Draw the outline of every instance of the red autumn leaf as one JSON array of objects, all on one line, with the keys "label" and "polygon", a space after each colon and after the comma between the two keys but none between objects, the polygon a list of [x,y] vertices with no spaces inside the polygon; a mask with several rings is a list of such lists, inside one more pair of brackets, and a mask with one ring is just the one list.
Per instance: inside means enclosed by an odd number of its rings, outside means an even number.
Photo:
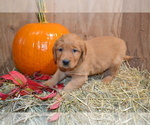
[{"label": "red autumn leaf", "polygon": [[30,95],[28,94],[30,93],[24,90],[22,90],[18,93],[22,96],[26,95]]},{"label": "red autumn leaf", "polygon": [[[12,80],[14,84],[19,85],[17,86],[21,86],[14,89],[8,94],[1,94],[1,98],[4,99],[5,99],[9,96],[12,96],[13,98],[13,95],[17,96],[19,94],[23,96],[23,95],[32,94],[33,92],[37,94],[39,94],[43,92],[42,88],[43,89],[47,90],[45,91],[53,92],[48,95],[44,97],[42,97],[34,96],[40,99],[45,100],[50,98],[54,98],[52,97],[56,96],[57,92],[54,90],[46,86],[42,85],[42,84],[32,80],[27,76],[26,77],[20,73],[16,71],[10,71],[12,72],[8,72],[10,73],[2,76],[1,77],[1,78],[8,79],[8,80]],[[34,74],[34,77],[39,80],[49,79],[50,77],[51,76],[40,74]],[[52,104],[51,109],[55,109],[59,107],[59,105],[61,104],[57,103],[53,105]],[[60,89],[61,89],[65,86],[62,84],[58,84],[58,85],[53,88]]]},{"label": "red autumn leaf", "polygon": [[12,80],[14,84],[15,83],[17,85],[19,85],[19,83],[9,74],[8,74],[1,76],[1,77],[8,80]]},{"label": "red autumn leaf", "polygon": [[35,77],[35,80],[47,80],[51,78],[49,75],[42,75],[38,77]]},{"label": "red autumn leaf", "polygon": [[50,92],[50,93],[54,91],[54,89],[49,88],[45,88],[46,91]]},{"label": "red autumn leaf", "polygon": [[1,100],[4,100],[10,95],[6,94],[0,92],[0,96]]},{"label": "red autumn leaf", "polygon": [[43,92],[43,90],[39,90],[41,89],[37,90],[34,90],[35,94],[42,94]]},{"label": "red autumn leaf", "polygon": [[16,88],[12,90],[8,95],[11,96],[9,95],[13,95],[21,90],[20,89],[20,88]]},{"label": "red autumn leaf", "polygon": [[14,89],[8,94],[0,93],[0,97],[3,101],[4,100],[8,97],[11,96],[20,91],[20,88],[16,88]]},{"label": "red autumn leaf", "polygon": [[[2,76],[0,77],[6,79],[11,80],[12,78],[12,76],[10,74],[7,74]],[[13,80],[14,80],[14,79],[13,78]]]},{"label": "red autumn leaf", "polygon": [[29,88],[34,90],[38,90],[43,88],[47,88],[47,87],[37,82],[30,79],[27,79],[27,83]]},{"label": "red autumn leaf", "polygon": [[40,72],[36,72],[33,74],[34,80],[47,80],[51,78],[50,76],[45,74],[41,74]]},{"label": "red autumn leaf", "polygon": [[56,109],[60,106],[60,102],[57,102],[53,104],[53,106],[52,104],[48,110],[52,110]]},{"label": "red autumn leaf", "polygon": [[56,113],[50,118],[49,122],[53,122],[59,119],[60,115],[60,113]]},{"label": "red autumn leaf", "polygon": [[[64,88],[64,84],[59,84],[51,88],[49,88],[49,87],[45,88],[45,90],[50,92],[54,91],[54,89],[62,90]],[[54,88],[54,89],[53,88]]]},{"label": "red autumn leaf", "polygon": [[31,89],[27,86],[27,87],[22,90],[21,90],[19,94],[22,96],[31,94],[31,93],[35,91]]},{"label": "red autumn leaf", "polygon": [[10,73],[2,76],[1,77],[8,80],[12,80],[14,84],[15,83],[17,85],[21,86],[19,87],[24,87],[26,85],[27,79],[24,77],[26,76],[24,76],[20,73],[16,71],[10,71],[12,72],[8,72]]},{"label": "red autumn leaf", "polygon": [[64,88],[64,84],[57,84],[56,87],[58,90],[62,90]]},{"label": "red autumn leaf", "polygon": [[[46,88],[46,90],[50,92],[56,89],[61,90],[64,88],[64,84],[58,84],[53,87],[51,88]],[[53,88],[54,88],[54,89],[53,90]]]},{"label": "red autumn leaf", "polygon": [[16,71],[12,71],[8,73],[18,82],[20,87],[24,87],[27,83],[27,78],[26,80],[25,76],[20,73]]},{"label": "red autumn leaf", "polygon": [[47,99],[55,97],[57,93],[55,92],[51,93],[49,95],[42,97],[41,97],[34,95],[36,97],[42,100],[47,100]]}]

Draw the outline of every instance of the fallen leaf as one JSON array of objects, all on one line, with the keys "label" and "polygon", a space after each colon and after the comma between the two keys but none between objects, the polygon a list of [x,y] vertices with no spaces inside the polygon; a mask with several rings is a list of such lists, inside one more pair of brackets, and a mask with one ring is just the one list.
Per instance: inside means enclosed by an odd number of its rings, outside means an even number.
[{"label": "fallen leaf", "polygon": [[37,90],[44,88],[48,88],[47,87],[39,83],[28,78],[27,80],[27,84],[30,89]]},{"label": "fallen leaf", "polygon": [[42,94],[43,92],[43,90],[39,90],[41,89],[38,90],[34,90],[34,93],[32,94]]},{"label": "fallen leaf", "polygon": [[8,97],[13,95],[19,92],[20,90],[20,88],[16,88],[14,89],[8,94],[0,93],[0,97],[3,101],[4,100]]},{"label": "fallen leaf", "polygon": [[60,104],[60,102],[57,102],[53,104],[53,106],[52,104],[48,110],[53,110],[59,108]]},{"label": "fallen leaf", "polygon": [[18,93],[22,96],[26,95],[30,95],[28,94],[30,93],[24,90],[22,90]]},{"label": "fallen leaf", "polygon": [[35,80],[47,80],[51,78],[49,75],[42,75],[40,76],[35,78]]},{"label": "fallen leaf", "polygon": [[[20,87],[18,87],[14,89],[8,94],[1,93],[1,95],[0,95],[2,100],[4,100],[9,96],[16,97],[14,96],[22,95],[20,96],[31,94],[39,94],[43,93],[43,88],[44,90],[45,91],[52,92],[48,95],[43,97],[38,97],[40,96],[34,95],[34,96],[42,100],[44,100],[55,97],[57,93],[56,90],[54,90],[46,86],[42,85],[42,83],[37,82],[30,79],[32,77],[30,77],[26,75],[26,77],[22,74],[16,71],[10,71],[12,72],[8,72],[10,73],[2,76],[1,75],[2,80],[12,80],[14,84],[18,85]],[[34,77],[35,79],[33,80],[46,80],[51,78],[51,77],[47,75],[41,74],[38,72],[37,73],[36,72],[32,78]],[[59,84],[53,88],[59,89],[59,90],[63,88],[65,86],[62,84]],[[55,103],[57,104],[52,105],[51,109],[55,109],[59,107],[60,103]]]},{"label": "fallen leaf", "polygon": [[0,96],[1,100],[4,100],[10,95],[6,94],[0,92]]},{"label": "fallen leaf", "polygon": [[3,78],[7,80],[12,80],[14,84],[15,82],[16,85],[20,85],[19,84],[10,74],[7,74],[0,77]]},{"label": "fallen leaf", "polygon": [[23,75],[20,73],[16,71],[10,71],[12,72],[8,72],[10,73],[2,76],[0,77],[3,78],[7,80],[12,80],[13,82],[14,83],[19,86],[22,87],[24,87],[26,84],[27,80],[24,75]]},{"label": "fallen leaf", "polygon": [[59,119],[60,115],[60,113],[56,113],[50,118],[49,122],[53,122]]},{"label": "fallen leaf", "polygon": [[54,91],[54,89],[50,88],[45,88],[46,91],[50,92],[50,93]]},{"label": "fallen leaf", "polygon": [[36,72],[33,74],[34,80],[47,80],[51,78],[50,76],[45,74],[41,74],[40,72]]},{"label": "fallen leaf", "polygon": [[35,91],[31,89],[30,89],[27,85],[25,89],[24,87],[23,91],[22,89],[19,94],[22,96],[31,94]]},{"label": "fallen leaf", "polygon": [[26,86],[27,82],[27,80],[24,75],[16,71],[12,71],[8,73],[18,82],[20,87],[22,87]]},{"label": "fallen leaf", "polygon": [[57,84],[56,87],[58,90],[62,90],[64,88],[64,84]]},{"label": "fallen leaf", "polygon": [[49,95],[42,97],[38,97],[40,96],[34,95],[34,96],[42,100],[45,100],[55,97],[57,93],[56,92],[52,92],[54,93],[50,93]]},{"label": "fallen leaf", "polygon": [[13,89],[8,95],[10,96],[13,95],[21,90],[19,89],[21,88],[17,88]]}]

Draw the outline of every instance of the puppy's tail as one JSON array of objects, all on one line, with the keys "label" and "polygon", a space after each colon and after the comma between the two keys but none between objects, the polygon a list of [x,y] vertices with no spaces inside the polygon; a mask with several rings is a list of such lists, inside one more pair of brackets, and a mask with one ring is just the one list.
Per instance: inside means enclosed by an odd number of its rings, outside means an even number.
[{"label": "puppy's tail", "polygon": [[130,56],[125,55],[124,60],[127,61],[133,59],[133,58],[134,57]]}]

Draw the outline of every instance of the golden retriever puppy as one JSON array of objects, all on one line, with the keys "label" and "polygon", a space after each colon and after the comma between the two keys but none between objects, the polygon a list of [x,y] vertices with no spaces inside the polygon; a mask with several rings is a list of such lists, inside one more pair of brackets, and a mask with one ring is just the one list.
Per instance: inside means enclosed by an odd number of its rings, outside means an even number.
[{"label": "golden retriever puppy", "polygon": [[65,35],[64,35],[56,41],[54,46],[53,49],[54,58],[57,64],[58,68],[56,72],[51,79],[43,83],[43,84],[47,86],[52,87],[62,80],[67,76],[71,76],[72,78],[70,82],[64,87],[64,91],[76,89],[82,86],[86,81],[87,80],[89,75],[93,75],[102,73],[107,70],[109,72],[108,76],[103,79],[102,81],[106,83],[112,81],[112,80],[115,76],[120,66],[124,59],[130,59],[130,57],[126,55],[126,47],[125,42],[121,39],[114,37],[99,37],[85,41],[75,34],[70,33]]}]

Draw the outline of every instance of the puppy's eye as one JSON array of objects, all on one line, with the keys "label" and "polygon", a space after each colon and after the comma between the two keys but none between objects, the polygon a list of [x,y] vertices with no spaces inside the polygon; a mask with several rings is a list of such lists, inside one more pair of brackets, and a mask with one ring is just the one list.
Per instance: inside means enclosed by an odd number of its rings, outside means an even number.
[{"label": "puppy's eye", "polygon": [[59,48],[58,51],[62,52],[64,50],[61,48]]},{"label": "puppy's eye", "polygon": [[73,53],[77,52],[77,49],[73,49],[72,52],[75,52]]}]

